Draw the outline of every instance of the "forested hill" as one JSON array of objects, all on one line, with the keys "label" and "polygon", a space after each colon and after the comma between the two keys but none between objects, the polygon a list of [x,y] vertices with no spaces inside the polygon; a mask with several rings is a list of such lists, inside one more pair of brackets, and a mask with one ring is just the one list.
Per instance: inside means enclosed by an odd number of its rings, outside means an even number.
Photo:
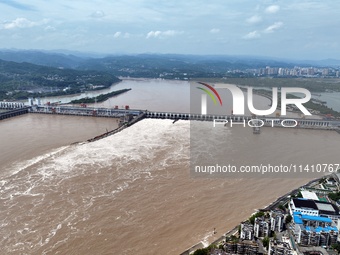
[{"label": "forested hill", "polygon": [[121,81],[115,76],[107,72],[87,70],[86,71],[43,66],[27,63],[19,63],[8,61],[0,60],[0,99],[23,99],[28,97],[30,93],[50,94],[51,95],[69,94],[78,93],[82,91],[108,87],[115,83]]},{"label": "forested hill", "polygon": [[70,54],[66,54],[50,52],[45,52],[30,50],[23,50],[17,51],[11,50],[13,51],[0,50],[0,59],[7,61],[11,61],[19,63],[25,62],[34,64],[39,65],[55,67],[75,68],[82,62],[89,58],[81,57]]}]

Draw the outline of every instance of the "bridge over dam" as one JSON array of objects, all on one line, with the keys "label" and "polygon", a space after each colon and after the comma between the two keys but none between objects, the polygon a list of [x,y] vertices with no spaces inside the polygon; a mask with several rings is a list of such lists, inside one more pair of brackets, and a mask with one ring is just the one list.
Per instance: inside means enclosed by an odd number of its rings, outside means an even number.
[{"label": "bridge over dam", "polygon": [[139,110],[125,109],[102,108],[90,107],[85,107],[63,106],[36,106],[36,105],[31,107],[30,112],[34,113],[45,114],[68,115],[84,116],[99,117],[118,118],[123,117],[128,115],[137,116],[141,114],[146,111]]},{"label": "bridge over dam", "polygon": [[303,118],[284,117],[248,116],[226,115],[201,114],[183,113],[167,112],[145,111],[145,118],[165,119],[180,120],[212,121],[216,125],[221,125],[221,124],[230,126],[231,125],[241,125],[253,127],[263,126],[266,127],[290,127],[305,128],[314,129],[333,130],[340,131],[340,120],[307,119]]},{"label": "bridge over dam", "polygon": [[122,123],[126,123],[137,117],[140,117],[137,119],[148,118],[156,119],[185,120],[208,121],[214,122],[214,125],[247,125],[251,127],[256,126],[265,127],[269,126],[276,127],[284,127],[284,126],[310,129],[331,130],[335,130],[340,133],[340,120],[309,119],[286,117],[263,117],[228,115],[182,113],[174,112],[151,111],[135,109],[120,109],[106,108],[88,107],[66,106],[46,106],[40,105],[26,106],[22,103],[10,102],[0,102],[0,109],[6,109],[6,112],[0,113],[1,119],[7,118],[27,113],[66,115],[86,116],[97,117],[120,118]]},{"label": "bridge over dam", "polygon": [[279,117],[260,117],[246,116],[228,115],[196,114],[188,113],[168,112],[152,111],[132,109],[119,109],[105,108],[83,107],[57,106],[59,107],[45,106],[32,106],[31,112],[43,114],[52,114],[73,115],[84,116],[103,117],[120,118],[126,116],[130,116],[137,117],[144,113],[143,118],[164,119],[168,119],[176,121],[181,120],[214,121],[216,125],[236,123],[239,125],[243,123],[250,126],[265,126],[282,127],[283,125],[288,126],[295,126],[302,128],[324,129],[333,130],[340,128],[340,121],[316,119],[293,118]]}]

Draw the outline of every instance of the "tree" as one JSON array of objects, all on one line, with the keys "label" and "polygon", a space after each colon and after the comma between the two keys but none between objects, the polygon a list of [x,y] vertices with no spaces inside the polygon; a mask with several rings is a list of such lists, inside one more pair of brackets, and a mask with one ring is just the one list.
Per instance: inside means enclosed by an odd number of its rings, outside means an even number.
[{"label": "tree", "polygon": [[325,178],[321,178],[319,181],[319,184],[322,184],[325,180]]},{"label": "tree", "polygon": [[276,240],[277,240],[276,232],[274,230],[273,235],[273,239]]},{"label": "tree", "polygon": [[331,246],[333,249],[338,251],[339,253],[340,251],[340,244],[338,243],[336,243]]},{"label": "tree", "polygon": [[193,255],[208,255],[208,249],[204,248],[203,249],[199,249],[194,252]]},{"label": "tree", "polygon": [[340,192],[335,192],[337,193],[330,193],[329,192],[328,197],[334,201],[336,201],[340,199]]},{"label": "tree", "polygon": [[299,191],[296,196],[298,198],[303,198],[302,193]]},{"label": "tree", "polygon": [[262,239],[263,245],[263,246],[267,248],[268,250],[269,244],[269,239],[270,241],[269,237],[264,237],[263,241]]},{"label": "tree", "polygon": [[292,220],[292,216],[291,215],[287,215],[285,221],[286,224],[289,224]]},{"label": "tree", "polygon": [[240,239],[233,235],[230,236],[227,236],[226,238],[226,242],[230,242],[237,243],[239,240]]},{"label": "tree", "polygon": [[208,255],[209,253],[212,249],[216,249],[217,248],[216,245],[212,244],[206,248],[199,249],[194,252],[193,255]]},{"label": "tree", "polygon": [[255,218],[264,216],[264,212],[260,211],[261,212],[258,212],[253,215],[249,218],[249,222],[252,224],[254,224],[255,220]]}]

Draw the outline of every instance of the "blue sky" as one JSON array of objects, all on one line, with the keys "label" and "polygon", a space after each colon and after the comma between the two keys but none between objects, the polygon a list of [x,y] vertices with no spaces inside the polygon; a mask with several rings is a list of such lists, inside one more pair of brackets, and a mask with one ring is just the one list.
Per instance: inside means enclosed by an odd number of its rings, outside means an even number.
[{"label": "blue sky", "polygon": [[247,55],[300,59],[316,59],[335,58],[340,59],[340,35],[339,31],[340,23],[340,1],[328,0],[284,0],[280,1],[268,0],[212,0],[206,1],[196,0],[73,0],[0,0],[1,15],[0,32],[0,48],[35,49],[53,50],[62,49],[103,53],[163,53],[196,54],[204,55],[208,54]]}]

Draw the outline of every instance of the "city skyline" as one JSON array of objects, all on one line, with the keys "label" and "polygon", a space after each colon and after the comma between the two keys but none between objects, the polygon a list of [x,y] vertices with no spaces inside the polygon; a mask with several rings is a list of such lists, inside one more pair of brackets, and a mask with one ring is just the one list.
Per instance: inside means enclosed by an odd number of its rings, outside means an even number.
[{"label": "city skyline", "polygon": [[172,53],[179,54],[218,55],[238,55],[263,56],[275,58],[308,59],[314,60],[331,58],[340,59],[339,35],[334,31],[340,22],[336,15],[340,7],[340,3],[333,1],[274,1],[270,0],[256,1],[245,0],[239,1],[229,1],[213,0],[208,2],[204,1],[158,1],[154,0],[94,1],[51,1],[33,0],[28,4],[22,0],[0,0],[0,5],[3,12],[0,28],[1,48],[33,49],[42,50],[56,50],[60,49],[107,54]]}]

